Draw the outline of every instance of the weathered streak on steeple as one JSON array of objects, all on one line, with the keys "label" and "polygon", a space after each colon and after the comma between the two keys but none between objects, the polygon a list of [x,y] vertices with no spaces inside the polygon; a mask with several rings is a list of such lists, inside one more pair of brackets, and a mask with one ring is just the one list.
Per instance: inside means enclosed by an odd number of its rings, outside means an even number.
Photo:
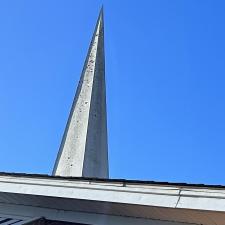
[{"label": "weathered streak on steeple", "polygon": [[53,175],[81,177],[89,177],[108,178],[108,155],[107,132],[106,105],[105,76],[104,40],[103,8],[101,9],[86,59],[71,110],[67,124],[53,171]]}]

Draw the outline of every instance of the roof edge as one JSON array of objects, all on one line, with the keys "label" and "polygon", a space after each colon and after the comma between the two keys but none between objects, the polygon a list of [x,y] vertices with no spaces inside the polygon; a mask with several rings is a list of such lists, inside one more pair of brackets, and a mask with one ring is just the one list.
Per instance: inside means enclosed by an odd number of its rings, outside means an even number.
[{"label": "roof edge", "polygon": [[143,180],[138,180],[122,179],[118,179],[112,178],[108,179],[100,178],[78,177],[70,177],[58,176],[54,176],[46,174],[31,174],[23,173],[5,172],[0,172],[0,176],[8,176],[19,177],[32,178],[51,179],[56,179],[74,181],[81,181],[100,182],[104,182],[123,183],[125,187],[125,183],[132,184],[140,184],[155,185],[170,186],[189,187],[210,188],[225,189],[225,185],[205,184],[195,184],[191,183],[175,182],[167,182]]}]

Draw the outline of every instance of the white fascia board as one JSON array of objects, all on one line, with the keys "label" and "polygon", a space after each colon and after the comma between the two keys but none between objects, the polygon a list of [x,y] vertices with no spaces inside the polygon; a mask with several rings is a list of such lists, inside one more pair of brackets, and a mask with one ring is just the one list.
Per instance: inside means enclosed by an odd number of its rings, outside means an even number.
[{"label": "white fascia board", "polygon": [[[117,186],[111,185],[107,186],[100,183],[93,184],[95,183],[73,181],[69,181],[65,182],[61,180],[29,178],[12,178],[0,177],[0,192],[34,195],[71,199],[75,199],[97,201],[131,204],[159,206],[166,207],[174,207],[178,199],[179,190],[169,190],[162,189],[160,193],[156,188],[152,189],[146,190],[136,188]],[[163,198],[159,197],[163,194]]]},{"label": "white fascia board", "polygon": [[179,201],[177,205],[177,208],[190,209],[203,210],[218,211],[225,212],[225,199],[223,198],[213,198],[206,196],[208,197],[199,197],[185,196],[181,196]]},{"label": "white fascia board", "polygon": [[34,178],[6,176],[0,176],[0,192],[32,195],[53,197],[57,198],[76,199],[94,201],[107,202],[148,206],[189,209],[205,210],[225,212],[225,189],[208,188],[182,187],[170,185],[167,186],[163,185],[151,185],[127,184],[124,187],[124,183],[100,182],[78,181],[44,178]]}]

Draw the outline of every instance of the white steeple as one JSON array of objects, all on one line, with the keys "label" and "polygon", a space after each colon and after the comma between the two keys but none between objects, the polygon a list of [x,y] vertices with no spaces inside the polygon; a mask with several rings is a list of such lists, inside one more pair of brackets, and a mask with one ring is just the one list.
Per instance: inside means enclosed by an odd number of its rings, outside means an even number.
[{"label": "white steeple", "polygon": [[68,120],[53,171],[53,175],[80,177],[87,177],[108,178],[108,155],[107,132],[106,103],[105,76],[104,38],[103,9],[101,9],[94,33],[92,39],[77,89]]}]

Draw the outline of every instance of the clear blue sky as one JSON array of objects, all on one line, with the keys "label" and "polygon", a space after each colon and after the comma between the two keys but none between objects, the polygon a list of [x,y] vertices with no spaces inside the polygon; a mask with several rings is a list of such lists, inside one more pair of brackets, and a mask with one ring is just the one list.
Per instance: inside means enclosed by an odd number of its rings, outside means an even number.
[{"label": "clear blue sky", "polygon": [[114,1],[34,0],[1,0],[0,6],[0,171],[35,173],[51,173],[82,67],[93,30],[102,2],[105,8],[105,32],[108,120],[110,170],[111,178],[122,178],[177,182],[216,184],[225,184],[225,12],[225,2],[212,0],[178,0]]}]

